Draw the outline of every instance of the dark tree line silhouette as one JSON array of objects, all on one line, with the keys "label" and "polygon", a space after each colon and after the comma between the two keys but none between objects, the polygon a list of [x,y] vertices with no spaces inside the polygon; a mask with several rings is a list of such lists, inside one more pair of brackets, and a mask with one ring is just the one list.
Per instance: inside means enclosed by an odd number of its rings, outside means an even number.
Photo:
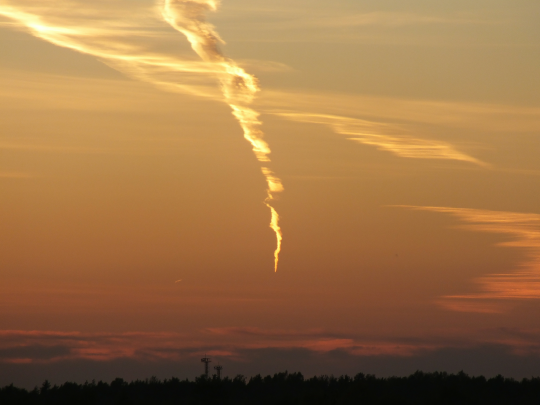
[{"label": "dark tree line silhouette", "polygon": [[140,405],[207,405],[297,405],[372,405],[405,405],[472,404],[476,405],[521,404],[540,404],[540,378],[524,379],[520,381],[499,376],[489,379],[482,377],[471,377],[462,372],[457,374],[417,372],[407,377],[378,378],[373,375],[358,374],[352,378],[348,376],[321,376],[305,379],[302,374],[285,372],[264,377],[257,375],[248,380],[242,375],[224,379],[200,377],[192,381],[173,378],[161,381],[155,378],[127,382],[119,377],[110,383],[98,382],[79,384],[67,382],[59,386],[53,386],[46,380],[40,388],[29,391],[10,385],[0,389],[0,405],[7,405]]}]

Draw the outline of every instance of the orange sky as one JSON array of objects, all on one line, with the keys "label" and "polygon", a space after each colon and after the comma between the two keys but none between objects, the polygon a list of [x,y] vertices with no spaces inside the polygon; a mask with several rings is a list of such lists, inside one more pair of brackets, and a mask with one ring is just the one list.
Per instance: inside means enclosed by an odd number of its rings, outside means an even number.
[{"label": "orange sky", "polygon": [[[0,11],[0,386],[14,382],[32,386],[44,379],[145,378],[149,370],[160,376],[192,377],[200,373],[199,355],[207,352],[223,363],[225,374],[300,370],[306,374],[373,372],[383,375],[435,370],[520,376],[538,375],[538,325],[540,289],[540,144],[539,31],[535,19],[540,7],[527,1],[414,2],[304,1],[223,0],[221,5],[207,0],[188,1],[118,0],[105,2],[5,0]],[[274,259],[279,232],[284,236],[276,273]]]}]

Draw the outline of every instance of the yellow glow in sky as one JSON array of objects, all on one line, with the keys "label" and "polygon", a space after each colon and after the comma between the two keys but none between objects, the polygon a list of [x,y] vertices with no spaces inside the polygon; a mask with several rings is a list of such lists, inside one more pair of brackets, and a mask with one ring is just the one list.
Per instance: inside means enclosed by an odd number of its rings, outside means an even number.
[{"label": "yellow glow in sky", "polygon": [[[409,373],[421,368],[524,376],[540,372],[539,368],[523,361],[539,355],[540,274],[540,106],[538,14],[540,3],[504,0],[496,2],[359,1],[167,0],[62,1],[4,0],[0,6],[0,347],[0,386],[16,367],[28,367],[20,383],[29,384],[58,363],[57,377],[74,374],[90,381],[102,364],[155,362],[158,374],[168,372],[167,364],[181,365],[185,377],[196,373],[190,364],[207,352],[238,373],[274,372],[297,366],[306,373],[376,372],[385,375]],[[501,361],[496,366],[481,359],[487,353]],[[136,367],[124,371],[143,378]]]}]

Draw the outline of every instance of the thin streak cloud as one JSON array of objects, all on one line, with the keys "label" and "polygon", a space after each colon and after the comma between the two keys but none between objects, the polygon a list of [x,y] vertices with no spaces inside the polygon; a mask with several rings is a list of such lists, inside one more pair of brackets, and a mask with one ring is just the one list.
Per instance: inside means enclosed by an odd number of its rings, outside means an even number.
[{"label": "thin streak cloud", "polygon": [[325,125],[331,128],[337,133],[345,136],[350,140],[363,144],[373,146],[380,150],[390,152],[400,157],[422,159],[443,159],[463,161],[472,163],[482,166],[488,165],[475,158],[458,151],[450,144],[439,141],[418,138],[405,134],[405,131],[397,126],[370,121],[332,115],[288,112],[278,112],[274,114],[287,119],[299,122]]},{"label": "thin streak cloud", "polygon": [[476,312],[493,313],[505,311],[505,307],[501,305],[501,301],[510,300],[535,300],[540,299],[540,214],[482,210],[462,208],[441,207],[397,206],[415,210],[436,212],[450,214],[458,218],[465,223],[461,228],[474,231],[510,235],[513,240],[497,243],[498,246],[521,248],[526,252],[526,256],[519,270],[501,274],[493,274],[475,279],[475,283],[479,285],[481,290],[477,293],[452,295],[441,297],[440,304],[449,309],[464,312]]},{"label": "thin streak cloud", "polygon": [[174,332],[130,332],[108,333],[87,333],[81,332],[0,330],[0,363],[17,364],[28,364],[33,363],[42,364],[78,360],[87,360],[101,362],[123,359],[148,360],[154,361],[163,360],[184,360],[197,356],[201,353],[220,352],[222,357],[238,357],[241,352],[262,349],[303,349],[318,353],[325,353],[337,350],[343,350],[354,356],[379,356],[384,355],[409,356],[416,353],[435,349],[440,346],[425,342],[408,342],[399,339],[389,340],[365,339],[355,337],[333,336],[322,333],[282,332],[264,331],[244,342],[239,342],[232,336],[233,340],[228,339],[227,327],[223,333],[218,331],[188,335]]},{"label": "thin streak cloud", "polygon": [[477,103],[462,101],[447,101],[429,100],[363,95],[356,95],[333,93],[316,93],[293,91],[264,90],[259,101],[265,113],[281,112],[286,113],[302,113],[327,115],[345,117],[357,116],[360,110],[364,117],[368,117],[376,122],[399,122],[402,127],[419,124],[446,126],[457,129],[463,129],[501,133],[528,133],[540,131],[540,108],[536,107],[521,106],[487,103]]},{"label": "thin streak cloud", "polygon": [[304,330],[276,330],[247,327],[243,328],[218,328],[189,334],[174,332],[95,332],[36,330],[0,330],[0,364],[47,364],[83,360],[97,362],[109,362],[121,359],[128,359],[140,361],[193,361],[204,353],[226,357],[230,360],[253,361],[253,354],[261,350],[304,350],[316,354],[323,354],[338,351],[354,357],[374,357],[395,356],[404,358],[450,348],[472,348],[485,345],[501,345],[522,356],[540,353],[539,337],[540,333],[537,329],[511,329],[472,330],[467,338],[457,336],[450,330],[420,337],[407,337],[381,338],[342,333],[333,334],[322,331]]}]

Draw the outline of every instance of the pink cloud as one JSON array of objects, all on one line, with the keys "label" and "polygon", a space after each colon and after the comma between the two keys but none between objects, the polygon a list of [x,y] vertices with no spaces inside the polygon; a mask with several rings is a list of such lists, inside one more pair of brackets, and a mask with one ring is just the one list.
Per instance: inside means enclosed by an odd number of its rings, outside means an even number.
[{"label": "pink cloud", "polygon": [[142,361],[174,361],[191,360],[205,354],[220,358],[227,358],[237,361],[249,361],[251,351],[268,349],[283,350],[307,350],[313,353],[323,354],[338,350],[353,356],[391,356],[408,357],[445,348],[470,348],[476,345],[493,344],[507,346],[516,354],[540,353],[540,330],[528,330],[500,329],[485,331],[469,332],[467,340],[458,333],[448,332],[422,338],[405,338],[383,339],[331,334],[320,331],[299,330],[295,331],[268,330],[246,327],[248,328],[223,328],[215,329],[210,333],[206,330],[196,332],[191,336],[182,333],[166,332],[85,333],[81,332],[46,331],[18,331],[8,330],[0,331],[0,363],[22,364],[35,363],[51,363],[69,360],[85,360],[99,362],[105,362],[120,359],[130,359]]},{"label": "pink cloud", "polygon": [[462,312],[493,313],[503,313],[511,306],[500,302],[511,300],[525,300],[540,299],[540,214],[482,210],[463,208],[411,206],[397,206],[417,210],[451,214],[467,224],[459,227],[472,231],[511,235],[512,241],[500,242],[498,246],[521,248],[525,254],[520,270],[512,271],[502,274],[492,274],[472,280],[478,285],[479,291],[475,293],[444,296],[437,302],[443,307],[450,310]]}]

